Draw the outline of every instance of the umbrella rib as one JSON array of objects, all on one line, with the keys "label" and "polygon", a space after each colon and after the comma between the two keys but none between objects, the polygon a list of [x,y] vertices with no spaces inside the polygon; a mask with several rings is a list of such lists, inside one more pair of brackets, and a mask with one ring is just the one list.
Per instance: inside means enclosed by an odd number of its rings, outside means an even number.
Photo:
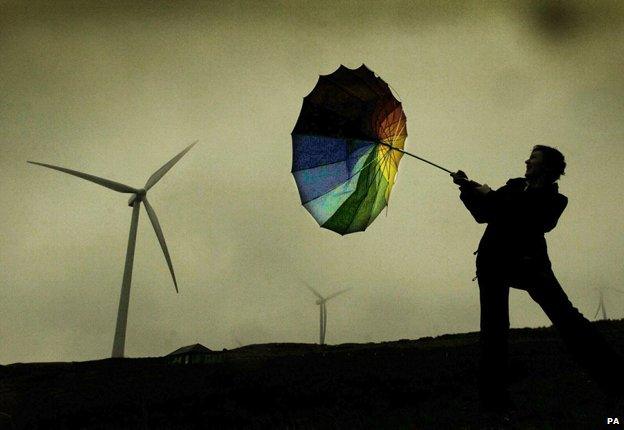
[{"label": "umbrella rib", "polygon": [[346,119],[351,119],[351,118],[345,115],[342,114],[344,113],[338,110],[334,109],[333,109],[325,105],[318,104],[311,101],[308,102],[318,110],[324,110],[329,112],[337,116],[339,116]]},{"label": "umbrella rib", "polygon": [[[320,167],[329,166],[341,163],[343,163],[347,160],[338,160],[338,161],[330,163],[322,164],[317,165],[306,168],[301,169],[297,170],[294,170],[290,173],[301,172],[308,170],[311,170]],[[376,145],[378,144],[374,144],[372,145]]]},{"label": "umbrella rib", "polygon": [[[357,99],[364,103],[368,103],[372,100],[367,100],[363,99],[359,96],[351,91],[347,88],[336,82],[328,76],[326,76],[325,79],[328,83],[330,83],[335,87],[340,89],[344,92]],[[376,92],[375,95],[377,96]]]},{"label": "umbrella rib", "polygon": [[[378,171],[375,176],[378,177],[376,186],[379,186],[381,182],[381,175],[377,175],[377,173],[381,172],[381,168],[379,168]],[[372,211],[369,215],[367,222],[367,226],[371,225],[372,219],[371,221],[372,215]],[[382,159],[383,160],[392,152],[388,150]],[[388,201],[385,197],[385,194],[383,197],[385,202],[384,206],[388,206]]]},{"label": "umbrella rib", "polygon": [[390,154],[389,158],[397,169],[398,169],[398,164],[402,155],[403,154],[399,152],[399,155],[396,155],[400,158],[397,160],[395,158],[395,152],[389,149],[388,151]]},{"label": "umbrella rib", "polygon": [[[380,171],[381,173],[380,163],[375,164],[375,171],[372,179],[367,179],[366,187],[368,192],[364,195],[358,203],[357,209],[356,209],[355,213],[358,212],[369,193],[373,182],[377,176]],[[353,224],[355,217],[353,218],[349,224],[349,230]],[[369,215],[369,220],[367,220],[367,226],[369,225],[370,217]],[[374,159],[377,160],[377,154],[375,154]],[[373,161],[371,159],[371,164]]]},{"label": "umbrella rib", "polygon": [[[379,163],[378,166],[377,172],[375,173],[375,177],[377,181],[377,185],[378,187],[381,182],[381,176],[383,176],[378,174],[383,171],[381,170],[383,167],[382,165],[390,152],[391,151],[386,151],[382,159],[382,162]],[[373,215],[372,212],[368,215],[368,219],[366,222],[366,226],[370,225],[372,221],[371,219]],[[386,200],[386,196],[384,194],[384,201],[387,203],[383,206],[388,206],[388,200]],[[349,226],[350,228],[353,223],[352,222]],[[369,191],[370,189],[370,184],[369,186]]]},{"label": "umbrella rib", "polygon": [[378,178],[376,177],[382,178],[377,174],[382,172],[384,167],[385,167],[384,163],[387,161],[388,155],[391,151],[389,149],[383,156],[379,162],[377,163],[376,170],[374,177],[372,178],[370,183],[368,186],[372,185],[372,182]]},{"label": "umbrella rib", "polygon": [[375,111],[376,115],[372,115],[370,119],[372,123],[372,127],[376,133],[379,138],[379,128],[383,119],[383,118],[387,117],[386,109],[386,105],[384,104],[381,109]]},{"label": "umbrella rib", "polygon": [[[378,152],[380,144],[388,147],[388,149],[382,158],[381,162],[378,162],[376,154],[372,160],[362,166],[359,170],[355,172],[346,180],[337,186],[318,196],[304,203],[306,204],[324,196],[332,192],[359,173],[360,173],[372,163],[377,162],[374,173],[370,179],[367,179],[367,183],[366,185],[369,190],[374,180],[378,180],[378,185],[381,180],[381,176],[379,175],[384,167],[386,167],[381,165],[386,162],[392,153],[392,146],[384,143],[375,143],[376,148],[372,149]],[[358,211],[366,197],[369,192],[358,202]],[[371,224],[370,215],[367,221],[367,226]],[[384,195],[385,205],[387,207],[388,202]],[[353,219],[349,224],[349,229],[353,224]]]},{"label": "umbrella rib", "polygon": [[[394,100],[396,103],[389,102],[384,105],[383,114],[383,119],[393,118],[394,116],[393,114],[398,111],[403,112],[401,103],[395,100]],[[391,120],[391,124],[401,119],[401,115],[398,116],[400,117],[396,120]],[[388,130],[388,128],[385,129]]]},{"label": "umbrella rib", "polygon": [[[373,87],[373,84],[381,91],[387,91],[393,98],[395,94],[392,94],[390,85],[380,77],[376,75],[373,71],[367,68],[371,72],[373,79],[373,83],[367,82],[368,87]],[[362,76],[358,75],[359,74],[354,74],[354,76],[362,81],[365,81]],[[383,94],[384,97],[387,94]],[[398,102],[398,98],[394,97],[396,98]]]},{"label": "umbrella rib", "polygon": [[[394,146],[394,145],[397,140],[398,136],[407,137],[407,134],[403,135],[401,134],[405,128],[406,122],[402,121],[403,117],[399,115],[399,119],[389,124],[382,130],[387,133],[391,140],[390,147],[395,148],[402,149]],[[391,133],[390,128],[396,123],[395,131]],[[395,164],[398,169],[398,165],[395,161]],[[400,130],[397,130],[400,124]]]},{"label": "umbrella rib", "polygon": [[[399,136],[403,131],[405,129],[406,121],[402,121],[403,118],[400,116],[396,123],[395,131],[392,133],[393,141],[395,141],[397,136]],[[389,127],[393,124],[389,124],[388,127]],[[400,130],[399,128],[400,125]]]},{"label": "umbrella rib", "polygon": [[[397,141],[399,136],[402,137],[407,137],[407,132],[405,135],[399,134],[402,133],[405,127],[405,121],[401,121],[404,117],[402,110],[401,109],[401,114],[397,120],[393,121],[382,129],[383,133],[388,136],[384,139],[381,139],[382,144],[384,144],[393,148],[402,149],[394,146]],[[395,132],[390,131],[391,127],[396,123]],[[392,160],[398,169],[398,161],[395,161],[393,156]],[[397,132],[398,126],[401,125],[401,129]],[[390,144],[387,143],[388,138],[390,138]],[[390,114],[389,114],[384,118],[388,118]],[[396,111],[395,108],[391,113]]]},{"label": "umbrella rib", "polygon": [[[371,159],[371,161],[363,165],[360,169],[355,172],[344,181],[340,183],[340,184],[324,193],[304,203],[305,204],[309,203],[320,198],[325,196],[330,193],[334,191],[345,183],[350,180],[367,167],[372,163],[375,161]],[[381,145],[380,144],[380,143],[376,143],[375,146]],[[372,149],[375,150],[375,148]]]},{"label": "umbrella rib", "polygon": [[[381,182],[381,178],[383,174],[382,170],[383,168],[383,163],[389,151],[387,151],[382,158],[381,162],[376,165],[376,169],[375,173],[373,177],[368,185],[368,191],[366,197],[361,201],[363,202],[368,195],[371,189],[372,184],[375,180],[377,188]],[[372,212],[371,212],[368,217],[366,225],[369,226],[371,222]],[[387,205],[387,201],[385,201],[386,205]],[[383,199],[385,200],[385,195]]]},{"label": "umbrella rib", "polygon": [[[338,164],[346,161],[347,160],[338,160],[338,161],[330,163],[322,164],[307,168],[298,170],[293,170],[291,173],[303,171],[313,169],[318,167],[334,165],[334,164]],[[361,141],[370,143],[370,146],[376,146],[380,144],[379,142],[357,138],[352,138],[344,137],[344,139],[356,139]],[[327,136],[310,134],[297,134],[297,136],[303,136],[320,137],[324,138],[329,136]]]},{"label": "umbrella rib", "polygon": [[[353,76],[363,83],[376,94],[381,97],[385,96],[385,94],[381,94],[376,88],[373,88],[373,87],[369,82],[365,81],[362,77],[357,74],[354,73]],[[380,78],[376,78],[379,79],[381,82],[386,83],[387,86],[388,84]]]},{"label": "umbrella rib", "polygon": [[[371,178],[366,185],[369,190],[373,182],[381,171],[382,166],[381,165],[383,161],[388,155],[391,152],[388,150],[382,159],[382,162],[378,162],[377,157],[377,155],[375,155],[374,159],[369,162],[365,167],[368,167],[370,164],[375,163],[375,171]],[[375,150],[379,151],[379,146]],[[364,165],[363,167],[360,171],[364,169]]]},{"label": "umbrella rib", "polygon": [[[401,114],[398,119],[393,121],[383,128],[384,134],[387,134],[388,136],[393,138],[393,141],[395,141],[397,136],[403,136],[407,137],[407,134],[403,135],[399,133],[402,133],[405,127],[406,121],[403,121],[403,117]],[[393,133],[390,129],[396,124],[395,130]],[[401,129],[397,131],[399,125],[401,125]]]},{"label": "umbrella rib", "polygon": [[[388,171],[388,177],[390,174],[390,168],[389,164],[391,160],[394,164],[394,160],[392,156],[393,152],[392,150],[387,150],[382,160],[383,160],[384,166]],[[398,164],[395,163],[394,167],[398,170]]]},{"label": "umbrella rib", "polygon": [[[372,160],[367,163],[363,165],[360,169],[356,171],[344,181],[335,187],[322,194],[315,198],[308,201],[309,202],[317,199],[335,190],[345,183],[350,180],[363,170],[368,167],[371,163],[374,163],[374,160]],[[374,146],[376,147],[380,145],[380,143],[375,143]],[[318,166],[316,167],[320,167],[322,166]],[[344,159],[343,161],[340,162],[344,162]],[[374,147],[373,150],[375,149]],[[306,170],[308,169],[303,169]]]}]

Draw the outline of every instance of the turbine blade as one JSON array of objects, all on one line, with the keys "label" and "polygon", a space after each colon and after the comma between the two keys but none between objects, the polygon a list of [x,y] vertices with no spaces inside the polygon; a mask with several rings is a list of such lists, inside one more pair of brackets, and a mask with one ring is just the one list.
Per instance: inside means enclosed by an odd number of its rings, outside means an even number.
[{"label": "turbine blade", "polygon": [[116,182],[103,178],[62,167],[52,165],[48,164],[31,161],[27,161],[28,163],[37,165],[45,167],[59,171],[84,179],[95,183],[116,191],[123,193],[138,193],[139,190],[124,184]]},{"label": "turbine blade", "polygon": [[145,190],[148,190],[156,184],[176,163],[199,141],[195,141],[173,158],[151,175],[144,186]]},{"label": "turbine blade", "polygon": [[154,228],[157,237],[165,257],[169,270],[171,274],[176,292],[178,292],[178,288],[176,279],[173,267],[167,247],[164,236],[157,217],[155,212],[151,205],[149,204],[148,200],[144,196],[143,202],[147,212],[149,218]]},{"label": "turbine blade", "polygon": [[328,300],[337,296],[351,289],[352,288],[346,288],[348,289],[344,289],[333,294],[328,296],[326,299],[327,300]]},{"label": "turbine blade", "polygon": [[319,293],[305,281],[302,281],[307,288],[316,295],[319,299],[324,300],[324,297]]}]

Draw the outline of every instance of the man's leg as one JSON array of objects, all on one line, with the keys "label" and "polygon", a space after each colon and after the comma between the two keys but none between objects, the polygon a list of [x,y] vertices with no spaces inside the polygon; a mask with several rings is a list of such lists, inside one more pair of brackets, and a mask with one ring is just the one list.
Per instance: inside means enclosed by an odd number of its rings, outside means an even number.
[{"label": "man's leg", "polygon": [[508,304],[509,288],[499,276],[485,273],[480,273],[478,278],[479,284],[481,312],[480,327],[480,344],[481,354],[479,366],[479,394],[482,407],[486,410],[503,410],[509,406],[507,365],[508,358],[509,309]]},{"label": "man's leg", "polygon": [[622,390],[624,363],[622,359],[595,329],[591,324],[571,303],[560,285],[551,269],[547,268],[536,274],[535,281],[527,290],[532,298],[540,305],[560,334],[573,356],[585,369],[607,394],[616,394]]}]

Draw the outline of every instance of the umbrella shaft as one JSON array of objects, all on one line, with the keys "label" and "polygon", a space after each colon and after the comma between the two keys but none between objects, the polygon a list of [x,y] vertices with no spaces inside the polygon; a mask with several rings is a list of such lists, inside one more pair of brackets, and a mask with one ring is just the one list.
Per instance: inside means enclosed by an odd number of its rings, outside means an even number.
[{"label": "umbrella shaft", "polygon": [[427,163],[433,166],[445,171],[449,173],[455,173],[441,166],[430,161],[403,150],[382,142],[380,142],[381,145],[386,146],[392,149],[422,161]]}]

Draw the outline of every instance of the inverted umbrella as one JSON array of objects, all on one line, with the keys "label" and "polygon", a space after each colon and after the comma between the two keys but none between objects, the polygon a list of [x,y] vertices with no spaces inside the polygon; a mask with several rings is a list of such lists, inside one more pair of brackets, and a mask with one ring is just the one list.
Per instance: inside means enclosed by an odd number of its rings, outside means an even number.
[{"label": "inverted umbrella", "polygon": [[341,65],[334,73],[320,76],[315,88],[304,99],[300,114],[292,133],[293,155],[292,170],[299,192],[302,204],[321,226],[343,235],[365,230],[387,205],[402,155],[406,154],[431,164],[450,173],[451,171],[407,152],[403,149],[407,135],[406,120],[401,104],[393,95],[388,85],[364,65],[354,70]]}]

